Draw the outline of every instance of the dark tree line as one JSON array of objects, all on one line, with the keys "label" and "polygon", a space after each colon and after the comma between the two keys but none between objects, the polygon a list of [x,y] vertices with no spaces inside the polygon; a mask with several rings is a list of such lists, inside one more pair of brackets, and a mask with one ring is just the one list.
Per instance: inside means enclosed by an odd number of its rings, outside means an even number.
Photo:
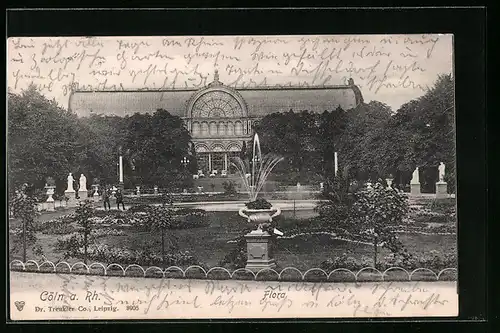
[{"label": "dark tree line", "polygon": [[[334,167],[334,152],[338,152],[338,166],[341,173],[360,180],[393,176],[396,182],[407,184],[415,167],[420,167],[422,171],[421,179],[433,182],[437,179],[437,166],[441,161],[446,164],[446,177],[451,189],[454,185],[455,154],[454,105],[454,82],[450,75],[442,75],[424,96],[408,102],[394,112],[385,104],[375,101],[364,103],[351,110],[335,109],[318,114],[309,111],[276,113],[265,116],[255,128],[260,137],[263,153],[271,152],[284,156],[285,160],[278,164],[271,178],[292,184],[299,182],[303,184],[322,181],[332,176]],[[190,135],[180,118],[160,109],[152,114],[136,114],[126,117],[96,115],[80,118],[39,94],[33,86],[20,94],[8,93],[8,178],[10,191],[25,182],[41,189],[44,185],[46,177],[51,176],[56,180],[57,192],[62,193],[66,187],[66,179],[70,171],[77,177],[82,173],[86,174],[89,186],[97,177],[101,184],[116,184],[118,180],[118,158],[120,147],[124,157],[124,179],[126,188],[137,185],[178,188],[190,185],[191,174],[197,172],[196,158]],[[252,143],[247,142],[241,155],[250,154]],[[185,166],[181,161],[186,155],[190,162]]]},{"label": "dark tree line", "polygon": [[256,129],[260,137],[264,151],[278,153],[286,158],[277,168],[275,172],[291,183],[299,182],[305,183],[333,176],[334,152],[338,152],[338,161],[339,171],[352,179],[365,180],[392,177],[399,183],[408,183],[414,168],[419,167],[422,173],[421,180],[430,184],[437,180],[437,167],[441,161],[446,164],[446,177],[450,188],[454,188],[455,168],[454,83],[450,75],[442,75],[437,80],[434,86],[424,95],[403,105],[395,113],[385,104],[375,101],[363,103],[354,109],[344,110],[339,108],[319,114],[306,111],[298,112],[275,113],[264,117]]},{"label": "dark tree line", "polygon": [[11,193],[20,185],[26,183],[37,189],[43,188],[47,177],[53,177],[56,181],[57,192],[61,194],[66,188],[68,172],[72,172],[76,179],[83,172],[87,178],[87,184],[91,185],[95,181],[109,185],[118,183],[118,159],[120,147],[124,158],[124,179],[126,187],[138,185],[169,187],[181,187],[190,182],[190,169],[196,168],[196,157],[190,157],[190,164],[184,167],[181,163],[182,158],[193,153],[189,145],[191,138],[181,119],[163,110],[158,110],[153,114],[137,114],[127,117],[93,115],[89,117],[79,118],[74,114],[58,106],[56,102],[48,100],[32,87],[19,94],[8,93],[8,123],[7,152],[9,189]]}]

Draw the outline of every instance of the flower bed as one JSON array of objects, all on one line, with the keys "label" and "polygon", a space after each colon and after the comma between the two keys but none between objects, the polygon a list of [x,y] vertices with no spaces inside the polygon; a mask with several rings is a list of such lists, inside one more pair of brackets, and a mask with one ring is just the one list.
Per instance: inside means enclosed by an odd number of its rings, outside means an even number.
[{"label": "flower bed", "polygon": [[[417,257],[410,255],[405,256],[392,253],[382,258],[377,264],[377,269],[384,270],[393,267],[400,267],[410,271],[418,268],[426,268],[438,272],[446,268],[457,268],[458,263],[456,253],[446,254],[442,254],[432,249],[427,255]],[[321,268],[329,271],[339,268],[346,268],[350,270],[359,270],[365,267],[373,267],[373,259],[366,256],[362,256],[361,259],[357,259],[346,253],[341,256],[326,260],[321,263]]]},{"label": "flower bed", "polygon": [[75,218],[75,214],[73,212],[72,214],[68,214],[58,217],[57,218],[40,223],[35,225],[35,230],[44,234],[48,234],[61,235],[70,233],[76,230],[73,223]]},{"label": "flower bed", "polygon": [[[202,194],[191,194],[179,195],[181,194],[172,195],[171,197],[174,202],[197,202],[220,201],[238,201],[246,199],[248,196],[245,194],[241,194],[230,195],[222,193],[215,193],[213,194],[206,193]],[[134,196],[126,197],[125,200],[126,204],[137,205],[143,205],[156,204],[161,203],[162,195],[157,195],[153,196]]]},{"label": "flower bed", "polygon": [[[182,252],[164,254],[166,256],[162,258],[161,254],[151,252],[146,248],[143,250],[132,250],[124,248],[111,247],[105,244],[91,244],[87,250],[87,256],[89,260],[108,263],[119,263],[122,265],[126,265],[135,264],[145,266],[180,266],[180,267],[200,264],[193,255],[186,251]],[[84,253],[83,247],[79,247],[71,254],[76,257],[83,257]]]}]

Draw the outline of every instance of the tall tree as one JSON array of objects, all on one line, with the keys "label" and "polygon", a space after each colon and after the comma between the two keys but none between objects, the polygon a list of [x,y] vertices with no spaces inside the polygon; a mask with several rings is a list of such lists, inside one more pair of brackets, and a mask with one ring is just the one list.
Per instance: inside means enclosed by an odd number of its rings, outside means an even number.
[{"label": "tall tree", "polygon": [[417,167],[434,168],[438,166],[440,162],[444,162],[446,166],[447,181],[452,189],[454,185],[455,153],[454,102],[454,84],[450,75],[440,75],[434,86],[423,96],[405,103],[394,115],[366,134],[361,145],[362,151],[358,153],[361,157],[360,162],[365,168],[376,171],[382,174],[401,172],[409,174]]},{"label": "tall tree", "polygon": [[375,131],[382,126],[392,116],[392,111],[390,107],[383,103],[376,101],[372,101],[367,104],[361,104],[357,107],[347,111],[347,117],[345,129],[342,133],[338,140],[339,164],[342,167],[348,167],[351,173],[350,177],[354,176],[358,178],[366,178],[370,177],[374,170],[364,163],[363,159],[365,141],[372,131]]},{"label": "tall tree", "polygon": [[76,115],[58,106],[54,100],[49,100],[39,93],[34,86],[31,86],[20,94],[8,93],[8,134],[7,138],[8,146],[7,154],[9,187],[11,191],[22,183],[29,183],[39,187],[43,187],[45,178],[50,175],[57,180],[57,185],[59,190],[63,189],[65,180],[69,172],[76,169],[86,152],[86,148],[82,142],[83,131]]},{"label": "tall tree", "polygon": [[[93,115],[89,117],[80,119],[86,134],[83,138],[87,151],[85,158],[81,163],[81,168],[86,172],[89,179],[98,178],[104,183],[109,184],[118,182],[117,168],[116,165],[118,162],[118,148],[123,142],[125,135],[125,123],[124,118],[116,116],[109,116]],[[131,168],[133,168],[132,159],[126,160]]]},{"label": "tall tree", "polygon": [[135,161],[134,182],[147,185],[158,185],[164,187],[182,187],[189,181],[188,172],[185,172],[184,168],[181,163],[182,159],[189,153],[189,144],[191,140],[190,134],[184,126],[182,119],[172,115],[166,111],[159,109],[153,115],[145,114],[136,114],[125,119],[127,125],[125,130],[124,149],[130,151],[130,158]]}]

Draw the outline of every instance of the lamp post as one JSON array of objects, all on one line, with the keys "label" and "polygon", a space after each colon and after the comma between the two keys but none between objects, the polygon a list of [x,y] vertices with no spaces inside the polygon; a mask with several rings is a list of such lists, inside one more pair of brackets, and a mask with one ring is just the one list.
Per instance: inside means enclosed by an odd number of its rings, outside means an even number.
[{"label": "lamp post", "polygon": [[[181,161],[181,163],[184,167],[184,169],[185,171],[189,162],[189,158],[185,156],[184,156]],[[186,192],[186,190],[184,187],[183,192]]]},{"label": "lamp post", "polygon": [[120,145],[119,150],[119,164],[118,162],[119,170],[119,187],[123,192],[124,187],[124,183],[123,166],[123,159],[122,152],[122,148]]}]

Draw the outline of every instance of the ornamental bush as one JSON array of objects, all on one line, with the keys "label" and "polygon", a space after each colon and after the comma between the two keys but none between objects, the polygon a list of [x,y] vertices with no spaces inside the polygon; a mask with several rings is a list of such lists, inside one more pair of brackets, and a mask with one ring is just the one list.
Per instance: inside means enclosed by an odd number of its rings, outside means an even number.
[{"label": "ornamental bush", "polygon": [[372,242],[374,251],[373,256],[373,261],[376,268],[377,264],[377,255],[378,245],[380,244],[386,247],[394,253],[404,253],[406,252],[402,244],[398,239],[391,226],[399,225],[403,223],[403,219],[408,213],[409,209],[408,198],[404,193],[395,189],[385,187],[380,183],[375,183],[373,188],[366,187],[358,191],[354,194],[355,200],[351,210],[351,222],[348,226],[350,230],[365,236]]},{"label": "ornamental bush", "polygon": [[267,201],[267,200],[263,198],[259,198],[255,200],[244,204],[249,209],[270,209],[272,208],[272,204]]},{"label": "ornamental bush", "polygon": [[22,259],[25,263],[27,259],[27,253],[28,247],[33,247],[33,253],[37,255],[43,255],[43,252],[40,246],[36,244],[37,239],[35,235],[35,219],[39,214],[36,208],[36,199],[34,195],[28,191],[28,186],[25,184],[14,192],[16,193],[11,195],[9,203],[9,210],[13,217],[20,220],[22,225],[20,229],[19,237],[13,237],[11,244],[13,244],[11,251],[14,253],[18,251],[19,247],[22,247]]},{"label": "ornamental bush", "polygon": [[349,189],[348,180],[340,175],[327,180],[326,185],[320,196],[321,201],[316,207],[319,217],[325,225],[334,225],[343,224],[349,218],[350,208],[352,204],[352,194]]},{"label": "ornamental bush", "polygon": [[[426,268],[432,270],[436,273],[447,268],[457,268],[457,257],[453,250],[452,253],[444,254],[434,250],[432,250],[421,256],[407,255],[407,256],[395,253],[391,253],[380,260],[378,264],[377,268],[383,271],[391,267],[399,267],[411,271],[420,268]],[[331,271],[340,268],[345,268],[355,272],[367,267],[373,267],[373,260],[363,255],[359,260],[344,252],[341,256],[325,260],[321,263],[320,267],[326,271]]]},{"label": "ornamental bush", "polygon": [[224,189],[224,194],[226,195],[233,196],[237,194],[236,185],[234,181],[230,180],[231,181],[224,181],[222,185]]},{"label": "ornamental bush", "polygon": [[[165,267],[172,266],[181,266],[200,265],[194,256],[187,251],[182,252],[166,253],[162,255],[152,251],[151,247],[147,246],[139,250],[134,250],[112,246],[105,244],[93,243],[88,246],[86,255],[89,261],[109,264],[113,263],[117,263],[121,265],[126,265],[135,264],[145,266],[161,266]],[[59,240],[58,247],[68,249],[64,256],[67,258],[81,258],[85,256],[85,250],[82,244],[82,240],[80,235],[76,234],[69,238],[64,240]]]}]

